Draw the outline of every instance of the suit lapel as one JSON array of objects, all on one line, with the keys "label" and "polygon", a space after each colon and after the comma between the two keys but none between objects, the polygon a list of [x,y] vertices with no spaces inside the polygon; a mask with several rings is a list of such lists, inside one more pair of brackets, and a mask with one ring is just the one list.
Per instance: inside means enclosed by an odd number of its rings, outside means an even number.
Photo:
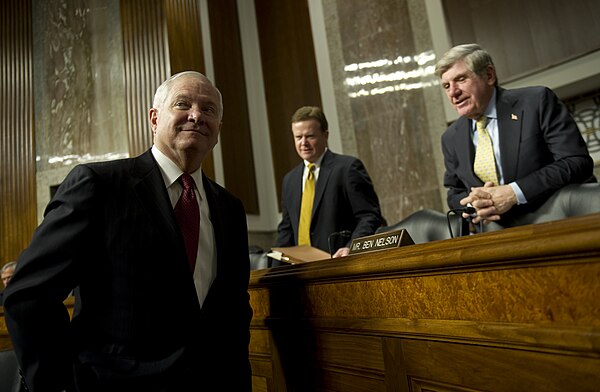
[{"label": "suit lapel", "polygon": [[304,163],[302,163],[296,167],[292,173],[290,178],[291,184],[291,207],[288,211],[294,234],[298,232],[298,227],[300,214],[302,191],[302,178],[304,167]]},{"label": "suit lapel", "polygon": [[322,160],[318,178],[315,189],[315,193],[311,217],[311,226],[314,221],[312,218],[315,214],[323,197],[327,182],[331,173],[335,158],[335,154],[328,150],[327,150]]},{"label": "suit lapel", "polygon": [[502,163],[502,168],[505,185],[515,180],[517,171],[521,133],[523,114],[523,110],[515,107],[519,99],[511,99],[507,95],[504,89],[498,88],[497,109],[500,154]]},{"label": "suit lapel", "polygon": [[165,232],[165,238],[175,244],[174,249],[181,248],[182,255],[185,259],[185,252],[182,246],[182,241],[178,226],[173,213],[173,209],[171,205],[161,172],[150,151],[147,152],[136,158],[132,173],[132,177],[134,182],[133,187],[137,196],[142,203],[146,211],[150,216],[152,221]]},{"label": "suit lapel", "polygon": [[472,139],[472,122],[468,119],[463,117],[457,120],[456,126],[457,130],[456,136],[456,142],[455,146],[457,159],[459,160],[459,168],[463,167],[466,168],[460,171],[468,177],[468,186],[480,186],[484,183],[475,175],[473,171],[475,151]]},{"label": "suit lapel", "polygon": [[202,175],[204,188],[210,213],[210,220],[213,227],[214,236],[216,244],[217,264],[217,271],[216,278],[218,279],[221,274],[219,272],[222,263],[218,262],[219,257],[224,254],[223,245],[223,241],[225,240],[223,230],[224,230],[221,212],[222,208],[219,203],[218,190],[209,179],[205,176],[203,171]]}]

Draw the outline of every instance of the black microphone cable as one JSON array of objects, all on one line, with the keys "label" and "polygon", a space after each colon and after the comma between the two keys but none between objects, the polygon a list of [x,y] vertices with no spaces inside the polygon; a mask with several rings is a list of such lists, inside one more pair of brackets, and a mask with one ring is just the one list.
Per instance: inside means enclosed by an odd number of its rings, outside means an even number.
[{"label": "black microphone cable", "polygon": [[[337,241],[337,237],[351,237],[352,232],[348,230],[343,230],[343,231],[331,233],[328,237],[328,244],[330,256],[333,256],[334,252],[333,248],[332,247],[332,238],[335,237]],[[337,251],[337,249],[334,250]]]},{"label": "black microphone cable", "polygon": [[[449,233],[451,238],[455,238],[453,234],[452,227],[450,220],[450,214],[452,213],[458,216],[461,222],[462,228],[463,228],[472,222],[470,220],[476,216],[476,209],[470,205],[462,208],[451,209],[446,213]],[[483,232],[483,223],[481,220],[478,225],[479,225],[479,232]],[[461,214],[466,213],[471,216],[468,218],[463,218]],[[462,235],[462,229],[461,232]]]}]

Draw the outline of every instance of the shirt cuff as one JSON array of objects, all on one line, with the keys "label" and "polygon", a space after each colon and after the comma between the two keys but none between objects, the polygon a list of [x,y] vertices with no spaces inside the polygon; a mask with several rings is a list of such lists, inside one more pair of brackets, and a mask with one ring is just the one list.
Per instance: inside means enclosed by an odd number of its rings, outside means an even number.
[{"label": "shirt cuff", "polygon": [[514,192],[517,198],[517,204],[519,205],[528,203],[527,202],[527,200],[525,196],[520,188],[517,184],[516,182],[512,182],[508,184],[512,189]]}]

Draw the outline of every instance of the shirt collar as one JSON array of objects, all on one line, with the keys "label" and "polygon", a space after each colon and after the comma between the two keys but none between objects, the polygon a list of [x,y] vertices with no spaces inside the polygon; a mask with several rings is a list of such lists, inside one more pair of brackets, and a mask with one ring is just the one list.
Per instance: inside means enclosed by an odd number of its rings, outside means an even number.
[{"label": "shirt collar", "polygon": [[[328,149],[326,146],[323,152],[317,159],[314,163],[316,168],[319,168],[323,159],[324,156]],[[304,159],[304,164],[307,168],[310,163],[309,161],[305,160]]]},{"label": "shirt collar", "polygon": [[[489,119],[497,120],[496,99],[496,88],[494,88],[493,93],[487,106],[483,114],[483,115]],[[472,122],[472,130],[476,130],[476,122],[474,119]]]},{"label": "shirt collar", "polygon": [[494,88],[492,97],[491,98],[489,103],[488,104],[484,113],[485,116],[492,119],[497,119],[496,102],[496,97],[497,93],[496,92],[496,88]]},{"label": "shirt collar", "polygon": [[[168,188],[176,182],[183,172],[172,160],[163,153],[154,145],[151,150],[152,153],[157,162],[162,174],[165,185]],[[201,168],[190,174],[194,180],[197,188],[200,189],[202,188],[202,182]]]}]

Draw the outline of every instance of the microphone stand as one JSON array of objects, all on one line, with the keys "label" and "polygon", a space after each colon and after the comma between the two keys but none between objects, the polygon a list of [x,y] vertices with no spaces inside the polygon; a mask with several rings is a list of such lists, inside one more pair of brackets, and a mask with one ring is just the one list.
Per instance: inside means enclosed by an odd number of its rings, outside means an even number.
[{"label": "microphone stand", "polygon": [[[461,223],[459,236],[465,236],[471,234],[470,229],[471,219],[476,216],[476,209],[470,206],[467,206],[463,208],[452,209],[447,212],[447,222],[450,235],[451,238],[455,238],[454,237],[450,220],[450,214],[452,213],[458,215]],[[483,224],[481,220],[478,225],[479,227],[479,232],[483,232]],[[464,213],[470,214],[470,218],[465,218],[461,215]]]}]

